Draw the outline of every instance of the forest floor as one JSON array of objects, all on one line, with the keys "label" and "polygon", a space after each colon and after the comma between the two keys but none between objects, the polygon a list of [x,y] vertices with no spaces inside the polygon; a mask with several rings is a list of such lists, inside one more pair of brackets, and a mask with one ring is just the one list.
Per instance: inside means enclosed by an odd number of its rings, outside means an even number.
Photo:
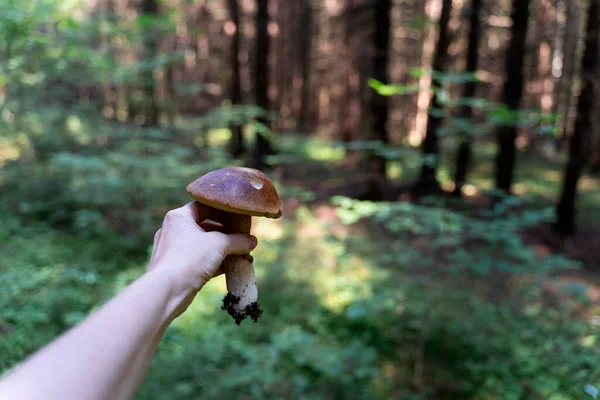
[{"label": "forest floor", "polygon": [[[581,186],[579,236],[555,245],[544,224],[560,190],[561,164],[520,154],[515,189],[518,195],[498,219],[490,216],[485,194],[492,186],[493,147],[478,146],[468,195],[463,200],[433,199],[416,204],[402,197],[379,203],[352,201],[368,188],[362,169],[347,163],[341,148],[307,136],[282,135],[274,173],[284,204],[284,217],[275,221],[257,217],[252,226],[261,243],[253,253],[265,313],[260,323],[236,326],[219,307],[227,286],[221,276],[205,287],[187,312],[170,327],[139,397],[143,400],[205,398],[221,398],[224,391],[237,398],[320,399],[324,398],[387,399],[551,398],[550,393],[565,393],[562,399],[576,398],[586,383],[600,383],[600,372],[595,366],[600,355],[593,345],[600,329],[581,316],[600,315],[600,284],[594,273],[598,253],[594,246],[600,224],[600,184],[594,177],[585,177]],[[145,172],[124,174],[131,192],[102,179],[115,164],[106,165],[99,175],[90,175],[85,159],[71,155],[70,169],[102,189],[100,197],[111,202],[98,213],[79,209],[75,227],[63,226],[0,206],[0,287],[0,327],[0,371],[7,368],[76,323],[144,272],[153,234],[166,210],[190,199],[183,189],[189,181],[181,166],[161,153],[149,158],[147,146],[137,153],[127,147],[125,160],[154,161]],[[390,181],[400,187],[416,178],[418,149],[405,150],[402,160],[390,161]],[[512,297],[490,289],[509,282],[493,270],[507,267],[522,278],[511,283]],[[564,293],[562,283],[584,283],[591,303]],[[540,307],[545,293],[571,297],[559,309]],[[449,185],[451,157],[442,159],[439,177],[443,187]],[[207,136],[213,150],[221,151],[228,138],[219,132]],[[80,181],[60,180],[64,192],[81,195]],[[208,161],[199,150],[189,170],[193,174]],[[115,149],[100,150],[95,163],[115,155]],[[567,269],[572,263],[561,254],[582,261],[578,270]],[[544,274],[545,270],[562,271],[560,281]],[[32,200],[15,190],[21,205]],[[40,182],[49,178],[42,167]],[[126,205],[133,195],[136,207]],[[115,201],[104,193],[120,195]]]},{"label": "forest floor", "polygon": [[[590,305],[594,310],[600,309],[600,222],[600,177],[587,174],[580,181],[578,220],[578,230],[573,237],[564,237],[554,232],[551,223],[543,222],[525,227],[519,233],[524,244],[532,248],[541,263],[548,256],[559,254],[581,263],[582,268],[575,270],[570,268],[553,272],[552,276],[558,278],[559,282],[548,283],[549,290],[558,296],[562,296],[555,288],[564,283],[579,283],[587,286]],[[327,147],[322,144],[292,137],[285,138],[282,148],[294,151],[297,157],[290,162],[279,167],[279,173],[284,183],[312,192],[315,196],[307,203],[322,222],[337,229],[344,229],[336,212],[336,206],[331,205],[330,198],[339,195],[361,199],[369,189],[368,176],[353,162],[348,162],[335,147]],[[517,200],[510,211],[518,213],[523,210],[553,207],[560,193],[562,174],[562,163],[538,155],[521,152],[518,156],[514,192],[517,198],[523,198],[522,202]],[[476,218],[489,218],[486,214],[493,206],[492,196],[488,193],[493,187],[493,146],[484,145],[477,151],[470,183],[466,185],[467,194],[458,200],[450,196],[442,202],[443,207]],[[415,163],[391,161],[388,166],[394,179],[390,182],[388,201],[413,201],[408,190],[418,173]],[[442,158],[439,175],[441,186],[447,188],[451,186],[450,174],[452,157]],[[285,203],[286,214],[290,215],[302,202],[294,196]],[[415,237],[416,246],[427,247],[427,243]],[[419,150],[414,149],[415,157]],[[385,237],[377,238],[386,241]],[[298,158],[298,154],[305,156]]]}]

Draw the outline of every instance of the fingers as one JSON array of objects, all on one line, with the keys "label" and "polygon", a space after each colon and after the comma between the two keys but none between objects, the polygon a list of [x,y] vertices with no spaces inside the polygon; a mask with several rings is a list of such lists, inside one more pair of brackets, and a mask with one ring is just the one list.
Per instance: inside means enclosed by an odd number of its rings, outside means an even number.
[{"label": "fingers", "polygon": [[156,247],[160,238],[161,230],[162,229],[158,229],[154,236],[153,247],[153,248],[157,248]]},{"label": "fingers", "polygon": [[212,278],[214,278],[223,274],[224,274],[224,268],[222,263],[213,275]]},{"label": "fingers", "polygon": [[161,229],[159,229],[155,234],[153,243],[152,252],[150,260],[150,264],[151,263],[156,259],[158,251],[158,245],[160,238],[161,233]]},{"label": "fingers", "polygon": [[151,261],[157,258],[157,246],[162,233],[169,237],[176,232],[180,232],[180,230],[174,228],[181,224],[187,225],[194,221],[194,226],[214,238],[213,245],[225,256],[232,254],[241,255],[247,255],[256,247],[257,241],[255,236],[243,234],[224,234],[222,232],[227,230],[227,213],[205,205],[195,202],[190,202],[183,206],[169,211],[165,217],[162,228],[155,234],[153,251]]},{"label": "fingers", "polygon": [[[165,217],[165,222],[184,219],[190,221],[195,221],[197,225],[202,225],[207,219],[222,225],[226,218],[226,213],[209,206],[196,202],[190,202],[181,207],[169,211]],[[210,230],[215,230],[215,227],[208,226]]]},{"label": "fingers", "polygon": [[197,202],[192,203],[188,204],[191,208],[193,215],[195,221],[200,224],[206,220],[211,220],[223,225],[226,220],[227,213],[221,210],[218,210],[212,207]]},{"label": "fingers", "polygon": [[166,215],[164,219],[172,219],[178,217],[186,217],[194,219],[196,213],[194,205],[195,202],[190,202],[178,208],[170,210]]},{"label": "fingers", "polygon": [[235,254],[239,255],[243,255],[248,253],[254,249],[257,245],[257,239],[254,235],[238,234],[228,234],[223,236],[225,240],[225,247],[224,251],[226,255]]},{"label": "fingers", "polygon": [[205,221],[199,224],[200,228],[207,232],[211,232],[215,231],[220,232],[224,232],[224,228],[222,224],[217,223],[210,221]]}]

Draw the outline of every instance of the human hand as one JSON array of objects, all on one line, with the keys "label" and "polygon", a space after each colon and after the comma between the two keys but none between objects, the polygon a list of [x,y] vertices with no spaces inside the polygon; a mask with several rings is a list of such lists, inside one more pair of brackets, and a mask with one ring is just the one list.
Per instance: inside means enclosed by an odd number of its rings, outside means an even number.
[{"label": "human hand", "polygon": [[160,271],[166,274],[172,286],[174,296],[182,302],[176,314],[181,314],[191,302],[199,290],[212,278],[222,273],[221,264],[226,256],[233,254],[242,255],[247,254],[257,246],[257,240],[253,235],[237,234],[224,234],[219,231],[219,226],[204,221],[199,215],[206,215],[205,205],[193,201],[184,206],[170,211],[166,214],[161,228],[156,232],[148,271]]}]

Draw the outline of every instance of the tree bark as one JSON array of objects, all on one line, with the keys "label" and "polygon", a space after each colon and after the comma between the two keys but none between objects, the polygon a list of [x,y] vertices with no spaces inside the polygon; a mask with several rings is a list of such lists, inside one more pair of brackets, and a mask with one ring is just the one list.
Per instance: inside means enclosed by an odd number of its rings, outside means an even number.
[{"label": "tree bark", "polygon": [[[175,75],[175,62],[169,62],[165,71],[165,96],[163,105],[163,109],[169,124],[172,129],[175,129],[175,123],[178,110],[178,99],[176,87],[177,83]],[[167,51],[174,53],[177,51],[177,35],[171,34],[167,41]]]},{"label": "tree bark", "polygon": [[[469,29],[467,56],[466,69],[465,73],[476,73],[478,66],[478,52],[481,34],[480,15],[482,4],[482,0],[472,0],[471,4],[469,20]],[[461,132],[460,138],[460,142],[456,158],[455,183],[454,194],[461,197],[462,188],[466,180],[472,157],[472,139],[469,132]],[[476,96],[477,83],[474,81],[470,81],[465,84],[463,95],[464,98],[472,98]],[[473,110],[470,105],[464,104],[460,113],[462,118],[470,120],[473,116]]]},{"label": "tree bark", "polygon": [[313,15],[312,0],[303,0],[302,21],[300,28],[305,32],[301,36],[301,44],[302,76],[301,101],[301,106],[299,120],[299,127],[301,131],[306,132],[311,131],[314,127],[310,126],[311,116],[312,112],[311,105],[311,90],[310,73],[312,66]]},{"label": "tree bark", "polygon": [[[391,17],[392,0],[376,0],[375,5],[375,29],[373,37],[374,52],[373,61],[373,78],[384,83],[389,83],[388,72],[390,41]],[[375,139],[382,142],[387,145],[389,142],[389,138],[387,124],[389,113],[389,106],[388,97],[372,94],[370,108],[372,120],[372,126],[373,134]],[[384,179],[386,178],[386,161],[383,157],[377,156],[372,156],[370,162],[370,166],[371,172]]]},{"label": "tree bark", "polygon": [[147,64],[152,64],[149,60],[154,60],[158,52],[158,45],[159,41],[158,34],[155,27],[154,19],[158,17],[159,13],[159,8],[157,0],[142,0],[141,9],[143,15],[152,18],[152,21],[144,34],[143,51],[143,59],[146,64],[142,69],[141,75],[144,94],[144,126],[157,126],[159,121],[159,111],[155,95],[156,83],[153,74],[153,67]]},{"label": "tree bark", "polygon": [[[231,70],[230,87],[230,99],[232,106],[240,105],[242,100],[241,91],[240,64],[239,61],[240,39],[240,32],[241,28],[240,24],[238,0],[228,0],[228,5],[231,22],[235,28],[232,34],[231,40],[230,59]],[[242,127],[236,124],[230,127],[232,135],[230,145],[230,154],[235,158],[239,157],[245,152],[245,148],[242,133]]]},{"label": "tree bark", "polygon": [[[255,18],[256,36],[255,89],[255,100],[257,105],[262,108],[264,112],[268,112],[270,107],[268,94],[269,84],[269,68],[268,59],[270,43],[268,28],[269,17],[268,12],[269,0],[257,0],[257,9]],[[255,157],[254,163],[257,168],[262,169],[267,167],[266,161],[266,157],[274,153],[269,140],[264,134],[256,134]],[[256,120],[270,129],[271,124],[267,118],[260,117]]]},{"label": "tree bark", "polygon": [[[413,192],[417,195],[423,195],[432,194],[440,191],[440,186],[436,176],[437,169],[439,162],[439,149],[437,132],[443,120],[441,116],[434,116],[429,112],[426,132],[421,149],[424,157],[432,159],[432,162],[423,162],[419,179],[416,184]],[[443,0],[441,13],[438,25],[438,39],[432,64],[433,72],[441,73],[445,71],[448,49],[451,39],[449,31],[449,24],[452,7],[452,0]],[[432,91],[430,105],[430,110],[435,109],[440,109],[443,107],[438,96],[436,94],[437,89],[441,88],[441,82],[432,76]]]},{"label": "tree bark", "polygon": [[[293,5],[286,5],[284,0],[277,0],[273,3],[276,5],[274,21],[278,28],[278,32],[277,36],[272,38],[270,45],[273,55],[271,62],[271,76],[270,83],[274,89],[270,98],[270,108],[281,115],[286,106],[286,102],[290,91],[289,79],[293,79],[293,56],[288,41],[291,22],[290,16],[293,11]],[[280,118],[276,121],[273,121],[272,128],[282,132],[285,128],[285,123],[284,118]],[[286,115],[289,119],[291,113]]]},{"label": "tree bark", "polygon": [[578,5],[574,2],[570,0],[564,0],[564,28],[562,32],[562,48],[561,57],[562,65],[560,79],[557,85],[556,99],[557,106],[556,111],[563,114],[562,128],[559,135],[556,136],[555,147],[556,151],[562,151],[567,140],[572,127],[572,116],[573,85],[578,69],[577,63],[580,33],[578,21],[580,17],[577,11]]},{"label": "tree bark", "polygon": [[[527,29],[529,16],[529,0],[513,0],[511,17],[513,24],[511,30],[511,36],[505,60],[506,76],[502,97],[502,102],[512,111],[518,110],[521,103],[524,82],[523,69]],[[513,179],[516,151],[515,142],[518,128],[512,123],[510,126],[501,126],[497,128],[496,133],[498,148],[495,166],[495,174],[496,188],[503,193],[510,194]]]},{"label": "tree bark", "polygon": [[561,196],[556,209],[556,220],[554,226],[556,232],[566,235],[571,235],[575,233],[576,206],[577,186],[583,170],[589,160],[592,150],[591,146],[592,132],[592,121],[594,109],[594,97],[595,87],[598,77],[598,56],[600,12],[600,0],[590,0],[584,55],[582,61],[582,90],[578,99],[577,112],[574,131],[570,139],[569,159],[564,174]]}]

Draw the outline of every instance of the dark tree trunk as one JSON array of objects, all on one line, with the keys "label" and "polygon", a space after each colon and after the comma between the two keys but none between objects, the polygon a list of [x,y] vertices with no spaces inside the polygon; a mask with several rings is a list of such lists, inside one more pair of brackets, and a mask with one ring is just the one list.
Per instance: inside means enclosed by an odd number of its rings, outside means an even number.
[{"label": "dark tree trunk", "polygon": [[[255,74],[255,100],[257,105],[262,108],[265,112],[269,112],[269,99],[268,95],[269,81],[269,68],[268,59],[270,43],[268,31],[268,22],[269,18],[268,11],[269,0],[257,0],[257,8],[255,21],[256,29],[256,51]],[[257,134],[256,138],[255,155],[255,166],[262,169],[267,167],[265,160],[267,156],[274,152],[267,137],[261,134]],[[259,122],[270,128],[271,124],[267,118],[257,118]]]},{"label": "dark tree trunk", "polygon": [[[392,0],[376,0],[375,5],[375,29],[373,37],[374,52],[373,63],[373,78],[384,83],[388,83],[388,73],[390,37]],[[373,135],[375,139],[387,144],[389,143],[387,124],[389,112],[389,103],[387,97],[374,94],[371,97],[370,111],[371,111]],[[380,156],[375,156],[370,159],[371,172],[385,179],[386,177],[386,160]]]},{"label": "dark tree trunk", "polygon": [[[277,37],[272,38],[270,45],[273,49],[274,58],[271,61],[272,68],[271,73],[271,85],[275,88],[274,93],[277,96],[271,96],[270,101],[270,108],[280,113],[286,106],[287,96],[290,91],[289,82],[290,75],[293,75],[293,58],[290,53],[291,49],[288,41],[291,22],[290,16],[293,12],[293,5],[284,5],[285,0],[276,0],[276,23],[279,28]],[[281,131],[285,130],[285,122],[283,117],[273,122],[272,128]]]},{"label": "dark tree trunk", "polygon": [[595,140],[591,140],[595,143],[591,144],[593,148],[590,161],[589,168],[590,173],[596,175],[600,174],[600,135],[596,135]]},{"label": "dark tree trunk", "polygon": [[[230,99],[233,106],[241,104],[241,86],[239,56],[240,44],[240,24],[238,0],[228,0],[228,6],[230,15],[230,19],[235,28],[231,38],[230,61],[231,67],[230,90]],[[244,153],[245,149],[242,133],[242,128],[238,123],[230,127],[232,134],[230,145],[230,153],[234,158],[240,156]]]},{"label": "dark tree trunk", "polygon": [[[480,13],[482,5],[482,0],[472,0],[471,4],[469,22],[469,32],[466,69],[466,73],[476,73],[478,66],[478,51],[481,33],[480,24]],[[467,174],[471,163],[472,155],[472,139],[469,132],[461,132],[460,139],[460,143],[456,158],[455,182],[454,195],[461,196],[462,187],[466,181]],[[476,96],[477,83],[474,81],[470,81],[465,84],[463,95],[464,98],[472,98]],[[473,110],[470,105],[466,104],[462,107],[461,113],[461,117],[465,119],[472,119],[473,115]]]},{"label": "dark tree trunk", "polygon": [[577,70],[577,53],[579,36],[577,26],[578,15],[577,10],[578,6],[574,1],[564,0],[565,13],[564,30],[562,33],[562,49],[561,56],[562,65],[560,78],[556,86],[557,87],[556,112],[562,112],[564,116],[560,134],[555,137],[555,150],[558,152],[562,151],[568,139],[572,124],[571,114],[573,94],[573,83]]},{"label": "dark tree trunk", "polygon": [[[175,122],[178,111],[178,103],[176,87],[177,83],[175,75],[175,64],[171,62],[166,66],[165,79],[165,83],[167,106],[162,105],[164,109],[171,128],[175,129]],[[168,50],[174,54],[177,50],[177,37],[172,34],[168,41]]]},{"label": "dark tree trunk", "polygon": [[301,47],[302,77],[301,100],[301,107],[299,121],[299,127],[303,132],[307,132],[313,129],[309,122],[311,119],[311,94],[310,73],[312,65],[312,60],[313,12],[311,0],[304,0],[303,4],[301,28],[303,32],[301,35]]},{"label": "dark tree trunk", "polygon": [[600,151],[596,150],[593,155],[592,160],[590,164],[590,173],[596,175],[600,174]]},{"label": "dark tree trunk", "polygon": [[[118,105],[115,86],[111,80],[108,79],[102,83],[103,98],[103,109],[108,108],[113,109],[116,114],[118,110]],[[100,38],[102,47],[108,49],[106,56],[107,63],[112,66],[115,65],[115,57],[111,42],[111,36],[109,32],[102,32]],[[104,2],[105,10],[104,19],[109,26],[113,26],[115,22],[115,14],[113,0],[107,0]],[[6,44],[10,46],[10,41]],[[6,49],[10,52],[10,47]]]},{"label": "dark tree trunk", "polygon": [[[524,82],[523,69],[527,29],[529,16],[529,0],[513,0],[511,38],[507,51],[505,64],[506,74],[502,97],[502,102],[511,110],[518,110],[521,102]],[[501,126],[496,131],[498,150],[495,168],[496,189],[506,194],[510,194],[512,185],[516,152],[515,143],[517,128],[512,123],[511,126]]]},{"label": "dark tree trunk", "polygon": [[[344,21],[343,30],[343,57],[345,61],[343,68],[338,72],[344,76],[341,83],[343,90],[339,98],[339,106],[340,106],[338,127],[340,128],[340,134],[342,141],[349,143],[359,140],[359,122],[362,108],[360,92],[361,78],[359,69],[360,69],[359,57],[357,49],[360,45],[360,38],[352,28],[353,24],[351,18],[347,21]],[[345,154],[346,160],[359,161],[355,156],[360,155],[357,150],[346,149]],[[354,0],[346,0],[346,13],[354,7]]]},{"label": "dark tree trunk", "polygon": [[591,155],[592,123],[594,108],[594,100],[595,84],[598,78],[598,56],[600,12],[600,0],[591,0],[590,2],[585,45],[585,49],[582,61],[582,89],[578,99],[577,112],[574,131],[570,139],[569,159],[564,173],[562,193],[556,209],[556,221],[554,227],[557,232],[566,235],[572,235],[575,231],[576,203],[577,187],[580,176]]},{"label": "dark tree trunk", "polygon": [[[432,162],[424,162],[422,166],[420,175],[413,192],[418,195],[423,195],[432,194],[440,191],[440,186],[436,177],[437,167],[439,163],[439,150],[437,132],[443,120],[441,116],[435,116],[429,113],[426,134],[421,149],[424,157],[431,159]],[[432,65],[433,72],[444,72],[446,66],[447,52],[450,42],[449,23],[452,7],[452,0],[443,0],[442,9],[438,25],[439,34]],[[442,86],[438,79],[432,78],[432,92],[430,104],[430,110],[435,109],[441,109],[443,106],[435,92]]]},{"label": "dark tree trunk", "polygon": [[[144,126],[157,126],[159,121],[159,110],[156,102],[155,93],[156,84],[154,79],[152,66],[150,60],[154,59],[158,52],[159,37],[153,21],[149,26],[144,34],[143,53],[143,59],[146,63],[141,72],[142,85],[144,93]],[[158,17],[159,13],[159,9],[157,0],[143,0],[141,6],[142,14],[149,17],[154,18]]]}]

